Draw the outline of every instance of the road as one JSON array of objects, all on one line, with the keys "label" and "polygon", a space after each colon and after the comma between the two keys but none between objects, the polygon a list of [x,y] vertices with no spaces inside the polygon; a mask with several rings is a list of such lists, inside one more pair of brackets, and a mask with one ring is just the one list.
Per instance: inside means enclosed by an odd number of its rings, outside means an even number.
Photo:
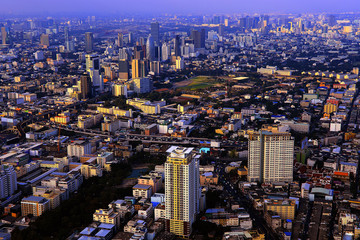
[{"label": "road", "polygon": [[228,174],[225,173],[225,164],[219,163],[216,167],[219,178],[220,183],[223,185],[224,189],[225,190],[237,201],[238,201],[241,206],[242,207],[248,212],[253,221],[254,225],[255,226],[259,228],[260,232],[265,234],[265,239],[277,240],[279,238],[272,230],[267,224],[265,220],[261,214],[257,211],[254,209],[253,205],[249,199],[240,191],[238,190],[237,186],[234,186],[228,178]]}]

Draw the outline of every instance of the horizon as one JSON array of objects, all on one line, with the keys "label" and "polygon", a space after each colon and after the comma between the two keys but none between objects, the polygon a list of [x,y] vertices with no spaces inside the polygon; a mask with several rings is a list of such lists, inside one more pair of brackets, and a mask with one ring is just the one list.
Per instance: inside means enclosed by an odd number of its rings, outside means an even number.
[{"label": "horizon", "polygon": [[16,15],[75,15],[85,15],[89,14],[101,16],[104,15],[117,15],[115,14],[136,15],[177,14],[181,15],[232,14],[239,14],[243,13],[254,14],[267,14],[271,13],[280,14],[342,14],[350,13],[355,14],[360,12],[360,7],[355,0],[346,0],[342,1],[332,0],[318,0],[312,1],[308,0],[304,0],[300,2],[292,0],[257,0],[250,2],[242,0],[238,1],[234,0],[225,0],[220,3],[215,0],[199,0],[195,1],[186,0],[179,2],[172,1],[171,5],[165,0],[155,0],[150,2],[145,0],[139,0],[134,4],[128,4],[128,1],[120,0],[104,0],[100,6],[96,0],[75,0],[77,1],[64,0],[55,5],[52,1],[40,0],[29,1],[21,0],[3,2],[0,12],[3,16]]}]

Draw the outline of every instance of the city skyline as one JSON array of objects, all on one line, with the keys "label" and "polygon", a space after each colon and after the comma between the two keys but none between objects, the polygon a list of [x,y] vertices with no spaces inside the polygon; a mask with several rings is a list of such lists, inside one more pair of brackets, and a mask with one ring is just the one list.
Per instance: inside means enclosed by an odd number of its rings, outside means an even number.
[{"label": "city skyline", "polygon": [[57,3],[40,0],[29,1],[19,0],[15,1],[7,1],[2,4],[2,9],[0,13],[7,15],[36,14],[81,14],[152,14],[223,14],[246,13],[282,13],[280,14],[291,13],[295,14],[304,13],[333,13],[360,12],[360,6],[357,6],[355,0],[346,0],[342,1],[330,0],[318,0],[314,1],[306,0],[302,1],[274,0],[269,1],[265,0],[247,1],[225,0],[220,3],[215,0],[203,0],[191,1],[187,0],[179,2],[174,1],[170,4],[164,0],[157,0],[150,2],[143,0],[136,1],[136,4],[130,4],[124,1],[106,0],[100,5],[94,0],[87,1],[81,0],[73,1],[65,0]]}]

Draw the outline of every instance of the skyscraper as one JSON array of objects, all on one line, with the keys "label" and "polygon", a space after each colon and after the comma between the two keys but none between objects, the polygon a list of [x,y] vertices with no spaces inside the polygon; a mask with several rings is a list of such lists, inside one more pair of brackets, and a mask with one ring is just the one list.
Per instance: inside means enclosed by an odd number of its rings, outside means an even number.
[{"label": "skyscraper", "polygon": [[252,134],[249,136],[248,161],[248,181],[273,182],[291,182],[293,179],[294,139],[292,138],[290,133],[284,132],[279,132],[276,130],[269,131],[265,130],[261,130],[257,133]]},{"label": "skyscraper", "polygon": [[199,165],[198,160],[194,157],[193,148],[185,148],[176,146],[172,146],[167,150],[168,156],[165,165],[165,217],[166,221],[165,223],[166,231],[176,234],[177,236],[186,237],[190,236],[192,229],[192,224],[195,220],[199,207]]},{"label": "skyscraper", "polygon": [[85,35],[85,50],[88,54],[89,53],[93,51],[93,33],[89,32],[86,32]]},{"label": "skyscraper", "polygon": [[11,40],[10,31],[8,27],[1,27],[2,43],[2,45],[9,45],[11,44]]},{"label": "skyscraper", "polygon": [[159,39],[160,41],[159,30],[159,23],[157,22],[153,23],[151,23],[151,35],[153,38],[156,45],[159,45],[160,44]]},{"label": "skyscraper", "polygon": [[81,76],[77,83],[79,89],[81,93],[80,97],[81,99],[85,99],[89,97],[90,97],[91,91],[91,81],[90,77],[86,74],[85,74]]},{"label": "skyscraper", "polygon": [[151,34],[150,34],[147,39],[146,46],[146,58],[150,61],[154,61],[155,59],[155,51],[154,40]]},{"label": "skyscraper", "polygon": [[118,47],[121,47],[119,48],[123,47],[124,43],[123,45],[123,34],[122,33],[118,33]]},{"label": "skyscraper", "polygon": [[191,38],[193,39],[194,43],[194,47],[197,48],[201,48],[201,34],[200,32],[196,30],[192,30],[191,33]]},{"label": "skyscraper", "polygon": [[6,198],[12,195],[17,189],[17,178],[16,173],[12,165],[0,165],[0,199]]},{"label": "skyscraper", "polygon": [[174,48],[175,56],[181,56],[180,43],[180,39],[179,35],[176,35],[174,39]]},{"label": "skyscraper", "polygon": [[205,39],[206,37],[205,36],[206,32],[205,34],[205,29],[201,29],[201,48],[205,48]]}]

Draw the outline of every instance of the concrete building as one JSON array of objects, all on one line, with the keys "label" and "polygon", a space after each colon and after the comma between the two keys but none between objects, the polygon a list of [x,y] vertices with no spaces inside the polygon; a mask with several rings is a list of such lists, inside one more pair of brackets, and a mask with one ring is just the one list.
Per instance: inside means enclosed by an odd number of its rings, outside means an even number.
[{"label": "concrete building", "polygon": [[21,206],[22,216],[27,216],[27,215],[31,214],[34,216],[40,216],[46,211],[50,210],[50,201],[43,197],[31,196],[30,197],[24,198],[23,198],[21,202]]},{"label": "concrete building", "polygon": [[279,182],[283,181],[287,182],[291,182],[293,178],[294,141],[289,132],[273,132],[261,130],[258,132],[249,135],[249,145],[248,152],[249,160],[248,179],[249,181],[272,182]]}]

